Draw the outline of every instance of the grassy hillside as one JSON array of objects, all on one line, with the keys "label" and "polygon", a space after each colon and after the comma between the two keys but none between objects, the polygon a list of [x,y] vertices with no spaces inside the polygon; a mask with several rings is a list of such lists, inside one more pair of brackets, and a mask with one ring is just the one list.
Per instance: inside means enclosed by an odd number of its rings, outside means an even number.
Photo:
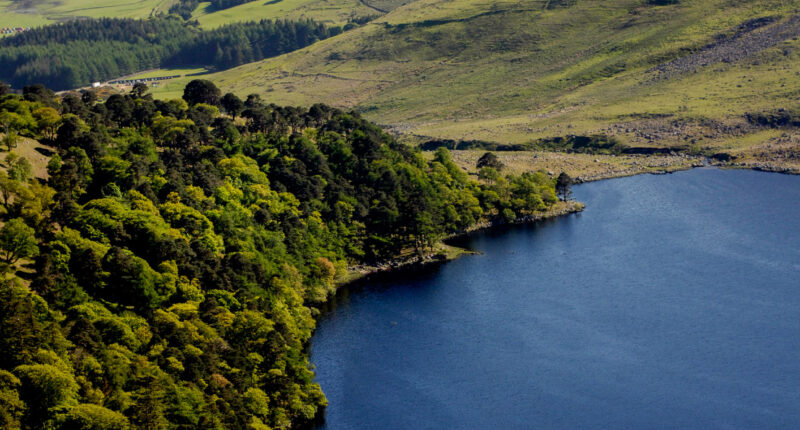
[{"label": "grassy hillside", "polygon": [[[9,167],[6,160],[12,152],[20,157],[24,158],[31,164],[31,176],[37,179],[48,180],[47,164],[53,152],[53,148],[43,145],[36,140],[20,136],[17,145],[9,152],[5,146],[0,149],[0,172],[8,172]],[[0,139],[6,135],[0,134]]]},{"label": "grassy hillside", "polygon": [[[209,76],[225,89],[241,94],[260,93],[272,102],[308,105],[318,101],[359,110],[372,119],[410,135],[519,143],[557,135],[604,133],[636,146],[692,146],[700,150],[738,153],[751,157],[761,152],[791,151],[797,147],[791,132],[753,126],[744,119],[745,113],[798,107],[799,22],[790,18],[799,11],[800,1],[683,0],[679,5],[651,6],[640,0],[499,2],[480,0],[420,0],[396,9],[362,27],[287,55]],[[790,152],[788,163],[797,163],[796,154]]]},{"label": "grassy hillside", "polygon": [[323,22],[336,25],[344,25],[352,18],[374,15],[378,13],[357,0],[345,0],[334,2],[315,0],[275,0],[264,2],[258,1],[249,2],[232,8],[216,11],[208,11],[210,3],[201,3],[193,16],[205,28],[213,28],[230,22],[245,21],[256,19],[296,19],[311,18]]},{"label": "grassy hillside", "polygon": [[[257,0],[231,8],[217,11],[209,9],[210,2],[201,3],[193,15],[202,28],[215,28],[228,23],[250,21],[264,19],[302,19],[307,18],[333,25],[343,25],[351,21],[379,16],[411,0],[277,0],[261,1]],[[59,0],[0,0],[0,27],[32,27],[50,24],[64,20],[85,17],[145,18],[160,13],[166,13],[177,0]]]}]

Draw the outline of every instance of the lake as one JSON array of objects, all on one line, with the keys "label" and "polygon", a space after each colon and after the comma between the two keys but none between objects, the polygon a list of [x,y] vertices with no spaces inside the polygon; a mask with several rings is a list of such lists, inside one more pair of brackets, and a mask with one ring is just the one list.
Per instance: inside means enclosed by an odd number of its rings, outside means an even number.
[{"label": "lake", "polygon": [[324,429],[555,429],[800,428],[800,177],[749,171],[697,169],[668,175],[643,175],[574,186],[574,198],[587,204],[586,212],[533,225],[497,229],[472,235],[458,243],[481,253],[416,273],[406,273],[343,288],[320,320],[311,344],[311,360],[317,367],[317,378],[329,400]]}]

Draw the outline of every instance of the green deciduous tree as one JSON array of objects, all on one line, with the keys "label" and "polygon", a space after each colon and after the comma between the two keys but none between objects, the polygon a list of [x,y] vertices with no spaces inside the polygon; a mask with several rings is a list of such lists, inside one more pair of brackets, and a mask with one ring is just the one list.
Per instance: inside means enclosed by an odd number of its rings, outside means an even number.
[{"label": "green deciduous tree", "polygon": [[479,170],[478,175],[479,179],[492,183],[494,183],[501,179],[499,172],[495,168],[491,167],[484,167]]},{"label": "green deciduous tree", "polygon": [[240,114],[244,108],[244,102],[238,97],[232,93],[226,93],[221,100],[221,105],[227,114],[234,118]]},{"label": "green deciduous tree", "polygon": [[8,174],[11,179],[21,182],[26,182],[30,179],[32,172],[32,165],[25,157],[21,157],[11,151],[6,157],[6,163],[9,167]]},{"label": "green deciduous tree", "polygon": [[18,391],[21,383],[19,379],[13,373],[0,369],[0,428],[5,429],[12,429],[21,428],[21,419],[26,408],[24,402],[20,399]]},{"label": "green deciduous tree", "polygon": [[63,430],[124,430],[129,428],[128,420],[124,415],[95,404],[80,404],[69,410],[62,422],[60,428]]},{"label": "green deciduous tree", "polygon": [[101,295],[108,300],[132,306],[142,310],[153,309],[166,300],[175,292],[174,279],[172,285],[157,272],[151,268],[145,260],[135,255],[129,250],[113,246],[102,260],[102,266],[107,275]]},{"label": "green deciduous tree", "polygon": [[20,138],[17,132],[12,130],[7,132],[2,139],[2,144],[6,146],[8,151],[11,151],[12,149],[17,147]]},{"label": "green deciduous tree", "polygon": [[14,372],[21,382],[20,394],[27,407],[24,421],[32,428],[43,428],[46,422],[52,420],[59,408],[70,407],[77,404],[78,393],[79,387],[70,371],[60,366],[49,364],[31,364],[15,367]]},{"label": "green deciduous tree", "polygon": [[204,80],[193,80],[186,85],[182,98],[191,106],[200,103],[204,103],[209,105],[218,106],[220,103],[221,92],[212,81]]},{"label": "green deciduous tree", "polygon": [[498,171],[502,170],[504,166],[503,164],[495,154],[490,152],[485,152],[478,160],[476,166],[479,169],[486,167],[490,167]]},{"label": "green deciduous tree", "polygon": [[140,98],[144,96],[149,90],[148,86],[144,83],[142,82],[138,82],[133,85],[131,92],[131,95],[136,98]]},{"label": "green deciduous tree", "polygon": [[3,260],[9,264],[13,264],[22,258],[29,258],[38,255],[39,251],[34,229],[30,227],[21,219],[15,218],[7,222],[0,230],[0,249],[2,250]]},{"label": "green deciduous tree", "polygon": [[33,112],[33,115],[36,120],[39,130],[42,136],[47,139],[54,139],[56,135],[56,130],[57,130],[61,120],[61,116],[54,108],[48,107],[44,107],[38,109]]},{"label": "green deciduous tree", "polygon": [[571,196],[571,186],[573,182],[572,178],[566,173],[562,172],[556,179],[556,191],[558,195],[561,199],[566,200]]},{"label": "green deciduous tree", "polygon": [[4,110],[0,112],[0,127],[2,127],[2,132],[9,133],[13,131],[19,131],[24,125],[24,120],[21,115],[12,111]]}]

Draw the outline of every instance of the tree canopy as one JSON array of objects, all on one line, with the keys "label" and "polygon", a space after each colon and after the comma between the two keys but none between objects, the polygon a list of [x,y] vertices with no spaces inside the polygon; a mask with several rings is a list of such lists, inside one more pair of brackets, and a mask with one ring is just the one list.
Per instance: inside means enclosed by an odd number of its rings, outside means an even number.
[{"label": "tree canopy", "polygon": [[565,200],[569,198],[572,192],[570,188],[573,183],[573,180],[567,173],[563,172],[556,178],[556,191],[560,198]]},{"label": "tree canopy", "polygon": [[21,219],[17,218],[8,221],[0,230],[0,248],[3,254],[3,260],[10,265],[16,263],[19,259],[33,257],[38,254],[38,247],[34,229],[25,224]]},{"label": "tree canopy", "polygon": [[499,171],[503,169],[504,165],[495,154],[490,152],[486,152],[479,158],[477,162],[476,167],[480,169],[485,167],[489,167]]},{"label": "tree canopy", "polygon": [[193,80],[184,88],[183,98],[191,107],[200,103],[215,106],[220,105],[221,93],[213,82],[206,80]]}]

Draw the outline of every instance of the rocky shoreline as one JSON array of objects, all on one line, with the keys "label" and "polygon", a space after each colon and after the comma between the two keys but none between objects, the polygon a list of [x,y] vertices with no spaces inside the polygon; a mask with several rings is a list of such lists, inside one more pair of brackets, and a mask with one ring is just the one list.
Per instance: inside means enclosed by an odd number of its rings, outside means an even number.
[{"label": "rocky shoreline", "polygon": [[800,168],[795,168],[761,162],[757,162],[753,163],[733,163],[725,165],[720,165],[719,167],[729,168],[748,169],[759,171],[774,173],[796,175],[800,175]]},{"label": "rocky shoreline", "polygon": [[612,170],[608,172],[595,175],[587,175],[579,176],[574,179],[576,184],[599,181],[602,180],[633,176],[644,174],[666,174],[688,170],[695,168],[707,166],[712,164],[706,164],[696,161],[686,165],[679,165],[667,166],[660,170],[653,170],[649,168],[636,168],[621,170]]},{"label": "rocky shoreline", "polygon": [[703,167],[714,167],[724,169],[748,169],[759,171],[783,174],[800,175],[800,168],[786,166],[784,165],[758,161],[737,162],[733,161],[721,161],[710,158],[706,158],[701,161],[699,157],[692,157],[696,159],[687,165],[680,165],[668,166],[662,170],[633,169],[615,170],[600,174],[579,176],[574,179],[576,184],[591,182],[602,180],[633,176],[644,174],[668,174]]}]

